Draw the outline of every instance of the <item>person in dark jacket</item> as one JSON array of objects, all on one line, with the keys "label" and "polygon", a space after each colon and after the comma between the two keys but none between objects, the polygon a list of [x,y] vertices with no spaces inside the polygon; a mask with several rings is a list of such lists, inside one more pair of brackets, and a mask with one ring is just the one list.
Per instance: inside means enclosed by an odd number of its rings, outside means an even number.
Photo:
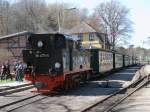
[{"label": "person in dark jacket", "polygon": [[13,79],[13,78],[10,72],[10,65],[8,61],[5,66],[6,66],[6,81],[9,77],[12,81]]},{"label": "person in dark jacket", "polygon": [[1,80],[5,80],[4,79],[6,75],[6,67],[4,63],[3,63],[1,67]]}]

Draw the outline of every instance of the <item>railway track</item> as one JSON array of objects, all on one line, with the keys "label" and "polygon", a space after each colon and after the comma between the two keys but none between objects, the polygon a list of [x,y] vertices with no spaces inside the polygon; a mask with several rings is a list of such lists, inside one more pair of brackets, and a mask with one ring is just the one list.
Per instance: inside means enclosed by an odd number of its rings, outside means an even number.
[{"label": "railway track", "polygon": [[51,94],[47,95],[43,95],[39,93],[35,93],[37,94],[30,95],[29,97],[23,98],[19,100],[13,102],[0,106],[0,112],[12,112],[27,105],[29,105],[36,102],[41,101],[41,100],[49,98],[51,96],[57,96],[54,94],[55,95]]},{"label": "railway track", "polygon": [[[39,93],[31,93],[31,94],[26,96],[26,97],[16,99],[16,100],[8,102],[9,103],[4,103],[4,104],[0,106],[0,112],[12,112],[18,109],[27,105],[30,105],[31,104],[39,101],[50,97],[51,96],[55,96],[58,94],[50,94],[46,95],[46,94],[43,95]],[[7,89],[3,91],[1,89],[1,93],[7,96],[8,94],[8,96],[13,93],[21,92],[25,90],[31,91],[31,88],[33,88],[33,85],[29,84],[24,84],[26,85],[22,85],[14,87],[7,88]]]},{"label": "railway track", "polygon": [[[27,91],[33,88],[34,86],[33,85],[29,83],[30,84],[24,84],[15,86],[7,87],[0,88],[0,95],[1,97],[5,97],[13,94],[14,92],[15,94],[26,90],[27,90]],[[13,101],[9,102],[10,101],[6,102],[8,103],[4,102],[5,103],[0,106],[0,110],[1,110],[5,108],[9,107],[9,108],[13,106],[13,105],[17,105],[21,102],[25,101],[29,99],[31,99],[39,95],[40,94],[32,94],[34,95],[29,95],[29,97],[22,98],[17,100],[17,99]],[[15,108],[19,106],[14,106]],[[11,110],[13,108],[9,109]]]},{"label": "railway track", "polygon": [[26,105],[28,105],[37,101],[47,98],[49,96],[42,96],[39,94],[34,94],[36,95],[32,95],[29,97],[23,98],[19,100],[13,102],[0,106],[0,110],[3,112],[4,111],[11,112]]},{"label": "railway track", "polygon": [[30,89],[34,87],[33,85],[29,84],[21,84],[23,85],[19,85],[10,87],[1,88],[0,91],[0,96],[11,94],[13,93],[22,91]]},{"label": "railway track", "polygon": [[95,104],[92,105],[82,111],[83,112],[113,112],[114,107],[116,107],[118,105],[127,98],[138,90],[144,86],[148,83],[149,83],[149,80],[147,80],[147,77],[145,77],[141,79],[120,90],[109,96],[103,100],[100,101],[95,103]]}]

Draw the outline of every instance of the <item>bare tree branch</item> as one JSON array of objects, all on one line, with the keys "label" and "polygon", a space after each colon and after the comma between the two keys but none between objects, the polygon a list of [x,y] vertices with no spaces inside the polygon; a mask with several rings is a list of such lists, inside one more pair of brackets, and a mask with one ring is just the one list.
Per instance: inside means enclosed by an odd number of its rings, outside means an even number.
[{"label": "bare tree branch", "polygon": [[109,1],[111,2],[102,3],[96,7],[95,12],[99,18],[100,22],[102,22],[102,25],[106,27],[107,27],[108,35],[113,46],[113,48],[114,50],[116,45],[118,41],[119,40],[123,40],[121,39],[117,39],[119,38],[123,38],[123,36],[129,36],[129,35],[132,31],[132,26],[131,28],[132,23],[130,19],[128,17],[129,11],[125,6],[121,5],[118,1],[114,0]]}]

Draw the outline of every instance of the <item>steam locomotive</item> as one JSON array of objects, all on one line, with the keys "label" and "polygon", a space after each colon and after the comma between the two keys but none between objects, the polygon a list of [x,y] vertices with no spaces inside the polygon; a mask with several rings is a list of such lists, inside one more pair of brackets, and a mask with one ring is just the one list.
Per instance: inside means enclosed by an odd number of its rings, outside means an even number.
[{"label": "steam locomotive", "polygon": [[58,89],[62,89],[67,90],[76,86],[81,82],[85,82],[87,80],[88,80],[90,73],[91,75],[90,60],[90,53],[87,51],[80,51],[79,48],[79,44],[77,40],[76,41],[69,37],[70,36],[65,36],[61,34],[31,34],[29,38],[28,39],[27,46],[28,46],[26,50],[23,50],[23,59],[27,66],[24,77],[25,79],[30,81],[34,84],[37,89],[36,91],[43,93],[51,92],[52,91]]},{"label": "steam locomotive", "polygon": [[136,64],[136,58],[134,57],[127,56],[114,52],[107,50],[100,49],[82,50],[80,48],[80,44],[78,40],[66,35],[60,34],[31,34],[27,42],[27,46],[26,50],[23,50],[23,60],[27,65],[24,76],[25,79],[32,82],[35,86],[36,88],[35,92],[46,93],[48,93],[54,91],[58,89],[68,90],[77,86],[82,82],[86,82],[87,81],[96,74],[103,73],[120,68],[126,66],[133,65],[131,64]]}]

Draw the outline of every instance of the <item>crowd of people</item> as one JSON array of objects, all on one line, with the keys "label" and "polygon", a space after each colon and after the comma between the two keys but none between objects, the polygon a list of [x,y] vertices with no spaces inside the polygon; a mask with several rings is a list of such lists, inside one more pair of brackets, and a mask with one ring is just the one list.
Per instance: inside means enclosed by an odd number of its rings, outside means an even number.
[{"label": "crowd of people", "polygon": [[24,64],[20,61],[15,61],[13,65],[12,64],[13,68],[12,66],[13,69],[11,73],[10,71],[10,65],[9,61],[8,61],[4,63],[3,62],[1,66],[0,77],[1,82],[2,80],[6,80],[10,78],[12,81],[15,76],[15,80],[18,81],[23,81],[24,68],[25,69],[26,68]]}]

